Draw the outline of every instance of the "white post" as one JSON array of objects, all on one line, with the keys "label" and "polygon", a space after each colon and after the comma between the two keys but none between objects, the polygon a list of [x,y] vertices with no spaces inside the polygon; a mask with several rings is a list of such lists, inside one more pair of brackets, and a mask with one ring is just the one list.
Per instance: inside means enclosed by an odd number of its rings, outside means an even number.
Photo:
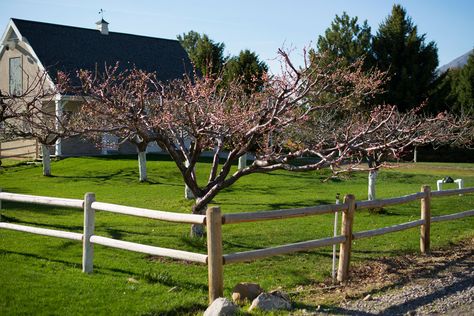
[{"label": "white post", "polygon": [[[465,188],[464,187],[464,184],[463,179],[457,179],[453,181],[458,184],[458,188],[461,189]],[[459,194],[459,196],[461,196],[464,194]]]},{"label": "white post", "polygon": [[417,148],[415,145],[414,150],[414,160],[413,158],[414,163],[417,163]]},{"label": "white post", "polygon": [[442,190],[443,180],[437,180],[437,191],[441,191]]},{"label": "white post", "polygon": [[50,152],[48,146],[44,144],[41,144],[42,154],[43,171],[43,175],[46,176],[51,176],[51,165]]},{"label": "white post", "polygon": [[[62,117],[63,113],[63,101],[62,101],[60,96],[57,96],[55,100],[55,111],[56,119],[55,123],[56,131],[59,131],[61,127],[60,125],[60,121]],[[55,155],[57,156],[61,156],[62,154],[62,142],[61,138],[58,138],[55,145]]]},{"label": "white post", "polygon": [[95,200],[95,193],[86,193],[84,199],[84,223],[83,242],[83,246],[82,271],[85,273],[92,273],[93,269],[93,258],[94,252],[93,245],[90,241],[91,236],[94,234],[95,220],[95,210],[90,206]]},{"label": "white post", "polygon": [[140,152],[139,150],[138,154],[139,170],[139,180],[140,182],[144,182],[147,181],[147,175],[146,156],[146,151]]},{"label": "white post", "polygon": [[[337,245],[335,244],[333,245],[332,270],[332,278],[334,284],[336,281],[336,259]],[[335,237],[337,236],[338,218],[338,213],[336,210],[334,220],[334,227],[333,236]],[[336,195],[336,204],[340,205],[340,195],[338,192]]]},{"label": "white post", "polygon": [[246,168],[247,164],[247,153],[245,153],[245,154],[240,157],[239,156],[238,165],[238,169],[240,170]]},{"label": "white post", "polygon": [[[185,192],[184,190],[185,199],[190,200],[194,199],[195,198],[194,195],[191,190],[188,186],[189,185],[185,184]],[[186,159],[185,164],[186,168],[188,168],[189,167],[189,163]]]},{"label": "white post", "polygon": [[368,200],[375,200],[376,198],[376,180],[378,171],[376,170],[371,170],[369,171],[368,180]]},{"label": "white post", "polygon": [[102,136],[101,153],[103,155],[107,155],[108,153],[108,135],[107,133],[103,133]]}]

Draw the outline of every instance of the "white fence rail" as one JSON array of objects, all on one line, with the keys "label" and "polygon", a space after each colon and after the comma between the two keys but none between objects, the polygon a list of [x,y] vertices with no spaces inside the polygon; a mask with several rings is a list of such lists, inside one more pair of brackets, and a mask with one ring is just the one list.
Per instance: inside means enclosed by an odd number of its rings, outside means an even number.
[{"label": "white fence rail", "polygon": [[[431,217],[431,198],[437,197],[467,194],[474,192],[474,187],[461,189],[430,192],[430,187],[424,186],[421,192],[399,197],[373,201],[356,201],[354,195],[347,195],[343,204],[322,205],[311,207],[281,210],[228,214],[221,214],[220,207],[212,207],[208,209],[206,215],[187,214],[168,212],[97,202],[93,193],[86,193],[84,200],[46,197],[0,192],[0,210],[2,201],[6,201],[76,208],[84,210],[84,234],[8,223],[0,222],[0,228],[80,241],[83,241],[83,272],[90,273],[93,269],[94,244],[154,255],[207,264],[209,273],[209,299],[211,303],[216,298],[223,295],[223,265],[312,249],[327,246],[340,244],[338,280],[343,281],[347,279],[352,240],[376,236],[412,228],[420,226],[420,250],[424,253],[430,250],[430,223],[458,219],[474,215],[474,209],[444,216]],[[343,211],[341,235],[337,236],[282,245],[267,248],[227,254],[223,254],[222,241],[222,225],[271,220],[285,219],[294,217],[311,216],[335,212]],[[179,250],[146,245],[99,236],[94,234],[95,219],[95,211],[106,211],[120,214],[143,217],[170,222],[201,224],[207,225],[207,239],[208,247],[207,254],[203,254]],[[360,232],[352,232],[352,226],[355,210],[408,203],[416,200],[421,200],[421,219],[386,227]]]},{"label": "white fence rail", "polygon": [[97,244],[142,253],[207,264],[207,255],[185,251],[144,245],[138,243],[128,242],[100,236],[94,235],[95,211],[104,211],[153,219],[171,222],[205,224],[206,215],[185,214],[159,211],[99,202],[95,202],[95,194],[86,192],[84,200],[48,197],[9,193],[0,191],[0,209],[1,207],[1,201],[6,201],[75,208],[84,210],[84,232],[83,234],[8,223],[0,222],[0,228],[19,231],[48,236],[81,241],[83,242],[83,271],[89,273],[93,271],[93,244]]},{"label": "white fence rail", "polygon": [[0,222],[0,228],[19,231],[27,232],[35,234],[61,238],[82,241],[83,237],[83,234],[71,232],[55,230],[41,228],[15,224]]}]

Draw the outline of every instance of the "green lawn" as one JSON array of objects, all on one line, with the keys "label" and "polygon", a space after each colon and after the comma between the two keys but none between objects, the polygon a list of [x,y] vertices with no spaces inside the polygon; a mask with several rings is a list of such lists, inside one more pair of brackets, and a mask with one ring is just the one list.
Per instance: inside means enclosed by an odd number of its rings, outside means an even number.
[{"label": "green lawn", "polygon": [[[207,302],[207,268],[201,265],[160,258],[95,245],[94,274],[88,275],[81,274],[81,259],[82,247],[78,242],[0,229],[0,310],[3,315],[26,314],[70,315],[85,314],[137,315],[193,314],[205,309]],[[183,199],[183,183],[173,163],[162,156],[149,158],[149,183],[138,184],[137,164],[134,157],[88,158],[68,158],[52,164],[53,177],[41,177],[41,167],[30,165],[8,166],[0,170],[0,187],[4,191],[28,194],[74,198],[83,198],[85,192],[94,192],[98,201],[176,212],[189,212],[192,203]],[[324,181],[330,175],[327,171],[306,173],[278,172],[245,177],[217,196],[213,202],[225,213],[300,207],[334,202],[335,194],[355,194],[357,199],[366,199],[366,174],[357,174],[347,178]],[[300,284],[317,283],[330,276],[331,247],[308,252],[270,258],[256,262],[230,265],[224,267],[225,293],[228,297],[232,288],[236,283],[245,281],[258,282],[267,290],[279,287],[292,292]],[[223,226],[224,252],[228,253],[331,236],[333,215]],[[189,225],[173,224],[103,212],[96,214],[96,233],[103,236],[157,246],[206,253],[205,241],[188,239]],[[402,165],[398,168],[381,172],[377,189],[379,198],[399,196],[420,191],[421,184],[429,184],[436,190],[436,180],[448,175],[454,178],[463,177],[466,186],[474,186],[474,164],[439,164],[420,163]],[[47,228],[82,232],[82,211],[62,208],[3,202],[1,213],[4,221]],[[376,257],[418,251],[419,235],[417,228],[397,233],[355,241],[351,258],[356,262]],[[364,211],[356,212],[354,231],[370,229],[418,219],[420,211],[419,201],[405,205],[389,208],[379,215]],[[474,217],[455,221],[432,224],[432,246],[437,247],[474,235]],[[432,204],[433,216],[474,209],[474,193],[461,197],[434,198]],[[205,179],[210,164],[200,163],[197,168],[197,176]]]}]

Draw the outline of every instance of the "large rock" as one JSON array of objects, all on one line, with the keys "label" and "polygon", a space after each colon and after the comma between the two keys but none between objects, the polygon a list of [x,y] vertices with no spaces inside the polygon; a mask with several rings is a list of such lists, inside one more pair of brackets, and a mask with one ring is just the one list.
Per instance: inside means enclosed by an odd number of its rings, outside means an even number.
[{"label": "large rock", "polygon": [[233,316],[237,314],[238,310],[238,308],[233,302],[226,298],[217,298],[206,310],[203,315],[206,316]]},{"label": "large rock", "polygon": [[240,283],[235,286],[232,291],[232,298],[234,302],[238,304],[242,304],[247,300],[252,301],[262,293],[263,291],[259,284],[254,283],[250,283],[244,282],[245,283]]},{"label": "large rock", "polygon": [[269,293],[263,293],[253,300],[252,304],[249,309],[249,312],[257,308],[264,311],[281,310],[291,310],[291,304],[288,296],[284,293],[278,291],[274,291]]}]

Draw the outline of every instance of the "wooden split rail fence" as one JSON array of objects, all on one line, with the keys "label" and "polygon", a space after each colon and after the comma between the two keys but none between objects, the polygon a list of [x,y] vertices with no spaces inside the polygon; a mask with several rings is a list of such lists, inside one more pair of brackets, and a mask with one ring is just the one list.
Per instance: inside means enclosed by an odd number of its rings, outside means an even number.
[{"label": "wooden split rail fence", "polygon": [[[254,260],[279,255],[309,250],[315,248],[340,244],[339,261],[337,279],[342,282],[348,278],[352,240],[376,236],[421,226],[420,237],[420,249],[422,253],[428,253],[430,249],[430,223],[458,219],[474,215],[474,210],[447,215],[431,217],[431,199],[437,197],[474,193],[474,187],[470,188],[430,192],[430,186],[423,186],[421,192],[400,197],[371,201],[356,201],[354,195],[346,195],[343,204],[335,204],[293,209],[227,214],[222,214],[219,207],[209,207],[205,215],[187,214],[151,210],[107,203],[97,202],[93,193],[86,193],[84,200],[46,197],[0,192],[0,210],[2,201],[8,201],[48,205],[84,209],[84,229],[82,234],[78,233],[0,222],[0,228],[80,241],[83,243],[82,271],[90,274],[93,269],[93,245],[97,244],[136,252],[196,262],[208,265],[209,302],[223,295],[223,265]],[[300,242],[267,248],[227,254],[223,254],[222,239],[222,225],[310,216],[337,212],[343,211],[342,220],[341,235],[332,237]],[[203,254],[173,249],[151,246],[99,236],[94,234],[95,211],[104,211],[172,222],[191,224],[202,224],[207,226],[207,254]],[[376,208],[411,202],[417,200],[421,200],[421,219],[387,227],[357,232],[352,231],[355,211],[361,209]]]}]

